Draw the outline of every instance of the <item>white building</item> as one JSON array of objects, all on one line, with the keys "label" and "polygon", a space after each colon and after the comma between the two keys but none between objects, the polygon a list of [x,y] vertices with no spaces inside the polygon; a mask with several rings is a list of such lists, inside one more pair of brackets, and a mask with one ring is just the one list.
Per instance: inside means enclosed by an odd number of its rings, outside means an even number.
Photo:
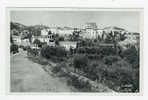
[{"label": "white building", "polygon": [[71,47],[75,49],[77,45],[77,42],[65,41],[61,41],[60,43],[59,41],[59,45],[63,47],[65,47],[65,49],[69,51]]},{"label": "white building", "polygon": [[40,41],[45,43],[45,41],[48,45],[52,40],[53,43],[54,39],[53,33],[52,35],[40,36],[34,36],[32,37],[32,41],[33,43],[35,39],[41,40]]},{"label": "white building", "polygon": [[86,28],[82,36],[82,37],[88,39],[97,39],[98,35],[97,30],[91,28],[87,28],[87,30]]},{"label": "white building", "polygon": [[14,44],[20,45],[21,43],[21,37],[20,36],[12,35],[12,37]]},{"label": "white building", "polygon": [[81,35],[83,38],[90,39],[97,39],[100,34],[100,37],[103,33],[103,30],[97,28],[97,27],[96,23],[86,23],[84,26],[83,30],[83,34]]},{"label": "white building", "polygon": [[47,36],[49,31],[49,29],[42,29],[41,32],[41,36]]},{"label": "white building", "polygon": [[119,42],[119,44],[122,48],[126,49],[131,46],[135,46],[137,50],[139,48],[140,36],[140,34],[139,33],[135,33],[129,32],[125,34],[126,39],[123,41]]},{"label": "white building", "polygon": [[74,31],[74,29],[73,28],[65,27],[63,28],[59,28],[57,32],[57,34],[60,34],[58,35],[64,37],[67,36],[72,35]]},{"label": "white building", "polygon": [[104,30],[102,29],[97,29],[97,37],[100,36],[98,37],[103,38]]},{"label": "white building", "polygon": [[117,33],[121,34],[125,34],[123,33],[127,32],[125,29],[114,26],[108,26],[110,27],[106,27],[102,30],[106,31],[104,32],[108,34],[112,32],[113,34],[113,35]]}]

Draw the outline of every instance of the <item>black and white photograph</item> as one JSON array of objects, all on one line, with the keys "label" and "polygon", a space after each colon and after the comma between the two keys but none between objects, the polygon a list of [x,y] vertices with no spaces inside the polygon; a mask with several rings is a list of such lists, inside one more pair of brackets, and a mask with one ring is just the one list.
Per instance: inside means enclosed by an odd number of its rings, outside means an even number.
[{"label": "black and white photograph", "polygon": [[94,8],[96,9],[88,8],[51,8],[21,8],[9,8],[8,13],[8,28],[9,30],[8,35],[10,38],[9,44],[10,50],[10,66],[9,68],[10,72],[9,92],[12,93],[140,93],[141,87],[141,57],[141,37],[143,33],[142,26],[141,14],[142,10],[140,9],[112,9],[106,8],[108,9]]}]

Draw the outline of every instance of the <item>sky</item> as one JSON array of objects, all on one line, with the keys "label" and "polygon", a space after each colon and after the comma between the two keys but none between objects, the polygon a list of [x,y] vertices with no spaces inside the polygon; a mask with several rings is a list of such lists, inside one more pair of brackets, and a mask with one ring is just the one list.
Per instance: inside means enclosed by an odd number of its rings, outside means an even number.
[{"label": "sky", "polygon": [[50,27],[63,27],[65,26],[70,27],[74,27],[81,28],[83,27],[85,23],[91,22],[95,22],[97,24],[98,28],[102,29],[102,28],[110,26],[115,26],[126,29],[127,30],[131,32],[139,32],[140,30],[140,13],[135,11],[129,11],[131,12],[125,11],[11,11],[10,16],[12,22],[17,22],[23,24],[27,26],[31,25],[35,25],[39,24],[46,25]]}]

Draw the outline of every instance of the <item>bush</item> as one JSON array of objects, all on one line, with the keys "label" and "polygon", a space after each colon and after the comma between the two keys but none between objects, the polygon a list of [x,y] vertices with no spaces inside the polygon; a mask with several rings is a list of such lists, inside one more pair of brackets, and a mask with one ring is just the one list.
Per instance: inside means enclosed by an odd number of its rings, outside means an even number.
[{"label": "bush", "polygon": [[59,41],[64,41],[64,37],[60,36],[62,37],[59,37]]},{"label": "bush", "polygon": [[23,49],[24,47],[25,46],[21,45],[18,47]]},{"label": "bush", "polygon": [[136,49],[135,47],[132,47],[126,50],[121,53],[121,57],[125,58],[125,60],[131,64],[132,64],[133,68],[139,68],[139,61],[140,63],[139,57],[139,53]]},{"label": "bush", "polygon": [[75,68],[81,69],[85,69],[85,66],[86,68],[88,64],[88,60],[87,56],[83,55],[75,55],[74,58],[73,63]]},{"label": "bush", "polygon": [[116,62],[122,59],[118,56],[106,56],[103,58],[103,62],[107,65],[111,65]]},{"label": "bush", "polygon": [[86,53],[86,51],[84,47],[79,47],[79,49],[78,47],[76,52],[81,54],[82,52],[82,54]]},{"label": "bush", "polygon": [[[116,62],[110,66],[106,67],[105,72],[106,74],[105,79],[107,80],[106,83],[107,85],[117,91],[122,91],[123,90],[122,87],[127,85],[131,85],[132,86],[127,88],[129,89],[125,91],[128,92],[126,91],[131,92],[136,92],[134,91],[139,89],[139,88],[137,84],[139,83],[139,79],[140,78],[136,77],[136,73],[132,67],[129,63],[123,60],[120,60]],[[121,88],[118,90],[116,88],[117,86]],[[109,83],[110,82],[112,83]]]},{"label": "bush", "polygon": [[57,73],[61,71],[61,67],[62,66],[58,65],[54,67],[53,66],[52,71],[53,73]]},{"label": "bush", "polygon": [[14,54],[20,51],[17,50],[19,49],[18,45],[14,44],[13,43],[10,47],[10,52],[14,53]]},{"label": "bush", "polygon": [[42,47],[42,43],[39,39],[35,39],[33,42],[33,44],[37,45],[38,47]]},{"label": "bush", "polygon": [[[120,59],[120,56],[119,58],[115,56],[112,64],[107,66],[106,64],[105,64],[101,61],[91,61],[85,68],[85,70],[82,70],[86,73],[86,77],[91,78],[89,79],[96,81],[94,80],[98,80],[100,82],[104,83],[112,89],[119,92],[123,91],[123,90],[127,92],[134,92],[139,90],[139,70],[137,69],[133,69],[131,65],[127,62],[124,60]],[[125,86],[128,85],[132,87],[126,87],[129,89],[125,90],[124,88],[121,88]],[[118,59],[116,62],[115,59]],[[111,58],[112,60],[112,55]],[[119,88],[116,87],[121,87]]]},{"label": "bush", "polygon": [[68,78],[68,85],[71,85],[83,92],[88,92],[92,91],[91,88],[90,84],[87,82],[81,81],[77,78],[79,77],[71,76]]},{"label": "bush", "polygon": [[62,57],[66,57],[67,55],[67,50],[66,52],[65,48],[61,47],[56,47],[48,46],[44,46],[41,50],[41,55],[46,58],[48,59],[56,57],[60,57],[58,58]]},{"label": "bush", "polygon": [[77,53],[84,54],[85,53],[90,54],[94,54],[107,55],[116,55],[116,49],[111,47],[100,47],[102,48],[98,47],[93,47],[95,46],[91,47],[78,47],[76,51]]},{"label": "bush", "polygon": [[89,54],[87,55],[90,60],[100,60],[102,57],[101,53],[100,55],[94,54]]},{"label": "bush", "polygon": [[28,56],[29,55],[36,56],[39,54],[39,50],[37,49],[33,49],[29,47],[31,46],[26,46],[25,48],[27,51]]},{"label": "bush", "polygon": [[103,47],[101,48],[100,49],[100,53],[103,55],[116,55],[116,49],[111,47]]}]

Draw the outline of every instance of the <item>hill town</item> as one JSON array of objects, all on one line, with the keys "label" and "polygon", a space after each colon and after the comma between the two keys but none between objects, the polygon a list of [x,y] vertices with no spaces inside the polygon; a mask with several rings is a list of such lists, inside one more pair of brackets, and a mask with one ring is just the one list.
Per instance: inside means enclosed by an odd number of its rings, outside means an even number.
[{"label": "hill town", "polygon": [[83,27],[85,28],[81,29],[79,28],[65,27],[48,27],[43,25],[29,26],[29,27],[16,23],[11,23],[11,35],[15,43],[19,45],[25,45],[23,46],[31,45],[35,40],[39,40],[40,42],[45,43],[49,45],[55,45],[54,41],[58,39],[60,42],[60,44],[68,49],[71,47],[77,48],[76,47],[76,43],[80,40],[86,39],[94,41],[100,41],[97,43],[100,43],[102,45],[113,44],[113,38],[120,47],[127,49],[129,45],[131,46],[135,46],[138,50],[138,46],[140,34],[136,32],[130,32],[122,28],[117,27],[115,26],[105,27],[104,29],[100,29],[98,28],[96,23],[85,23]]},{"label": "hill town", "polygon": [[[131,32],[125,29],[115,26],[110,26],[101,28],[94,22],[88,22],[83,24],[82,28],[68,27],[69,26],[61,27],[49,27],[44,25],[40,25],[26,26],[20,23],[10,22],[10,38],[11,46],[10,44],[11,62],[11,72],[12,76],[11,81],[11,91],[14,92],[51,92],[114,92],[118,92],[135,93],[139,92],[139,66],[140,61],[139,57],[140,43],[140,33],[136,32]],[[16,70],[20,72],[28,74],[14,74],[13,70]],[[18,79],[22,80],[24,81],[18,81]],[[16,54],[17,56],[12,57]]]}]

